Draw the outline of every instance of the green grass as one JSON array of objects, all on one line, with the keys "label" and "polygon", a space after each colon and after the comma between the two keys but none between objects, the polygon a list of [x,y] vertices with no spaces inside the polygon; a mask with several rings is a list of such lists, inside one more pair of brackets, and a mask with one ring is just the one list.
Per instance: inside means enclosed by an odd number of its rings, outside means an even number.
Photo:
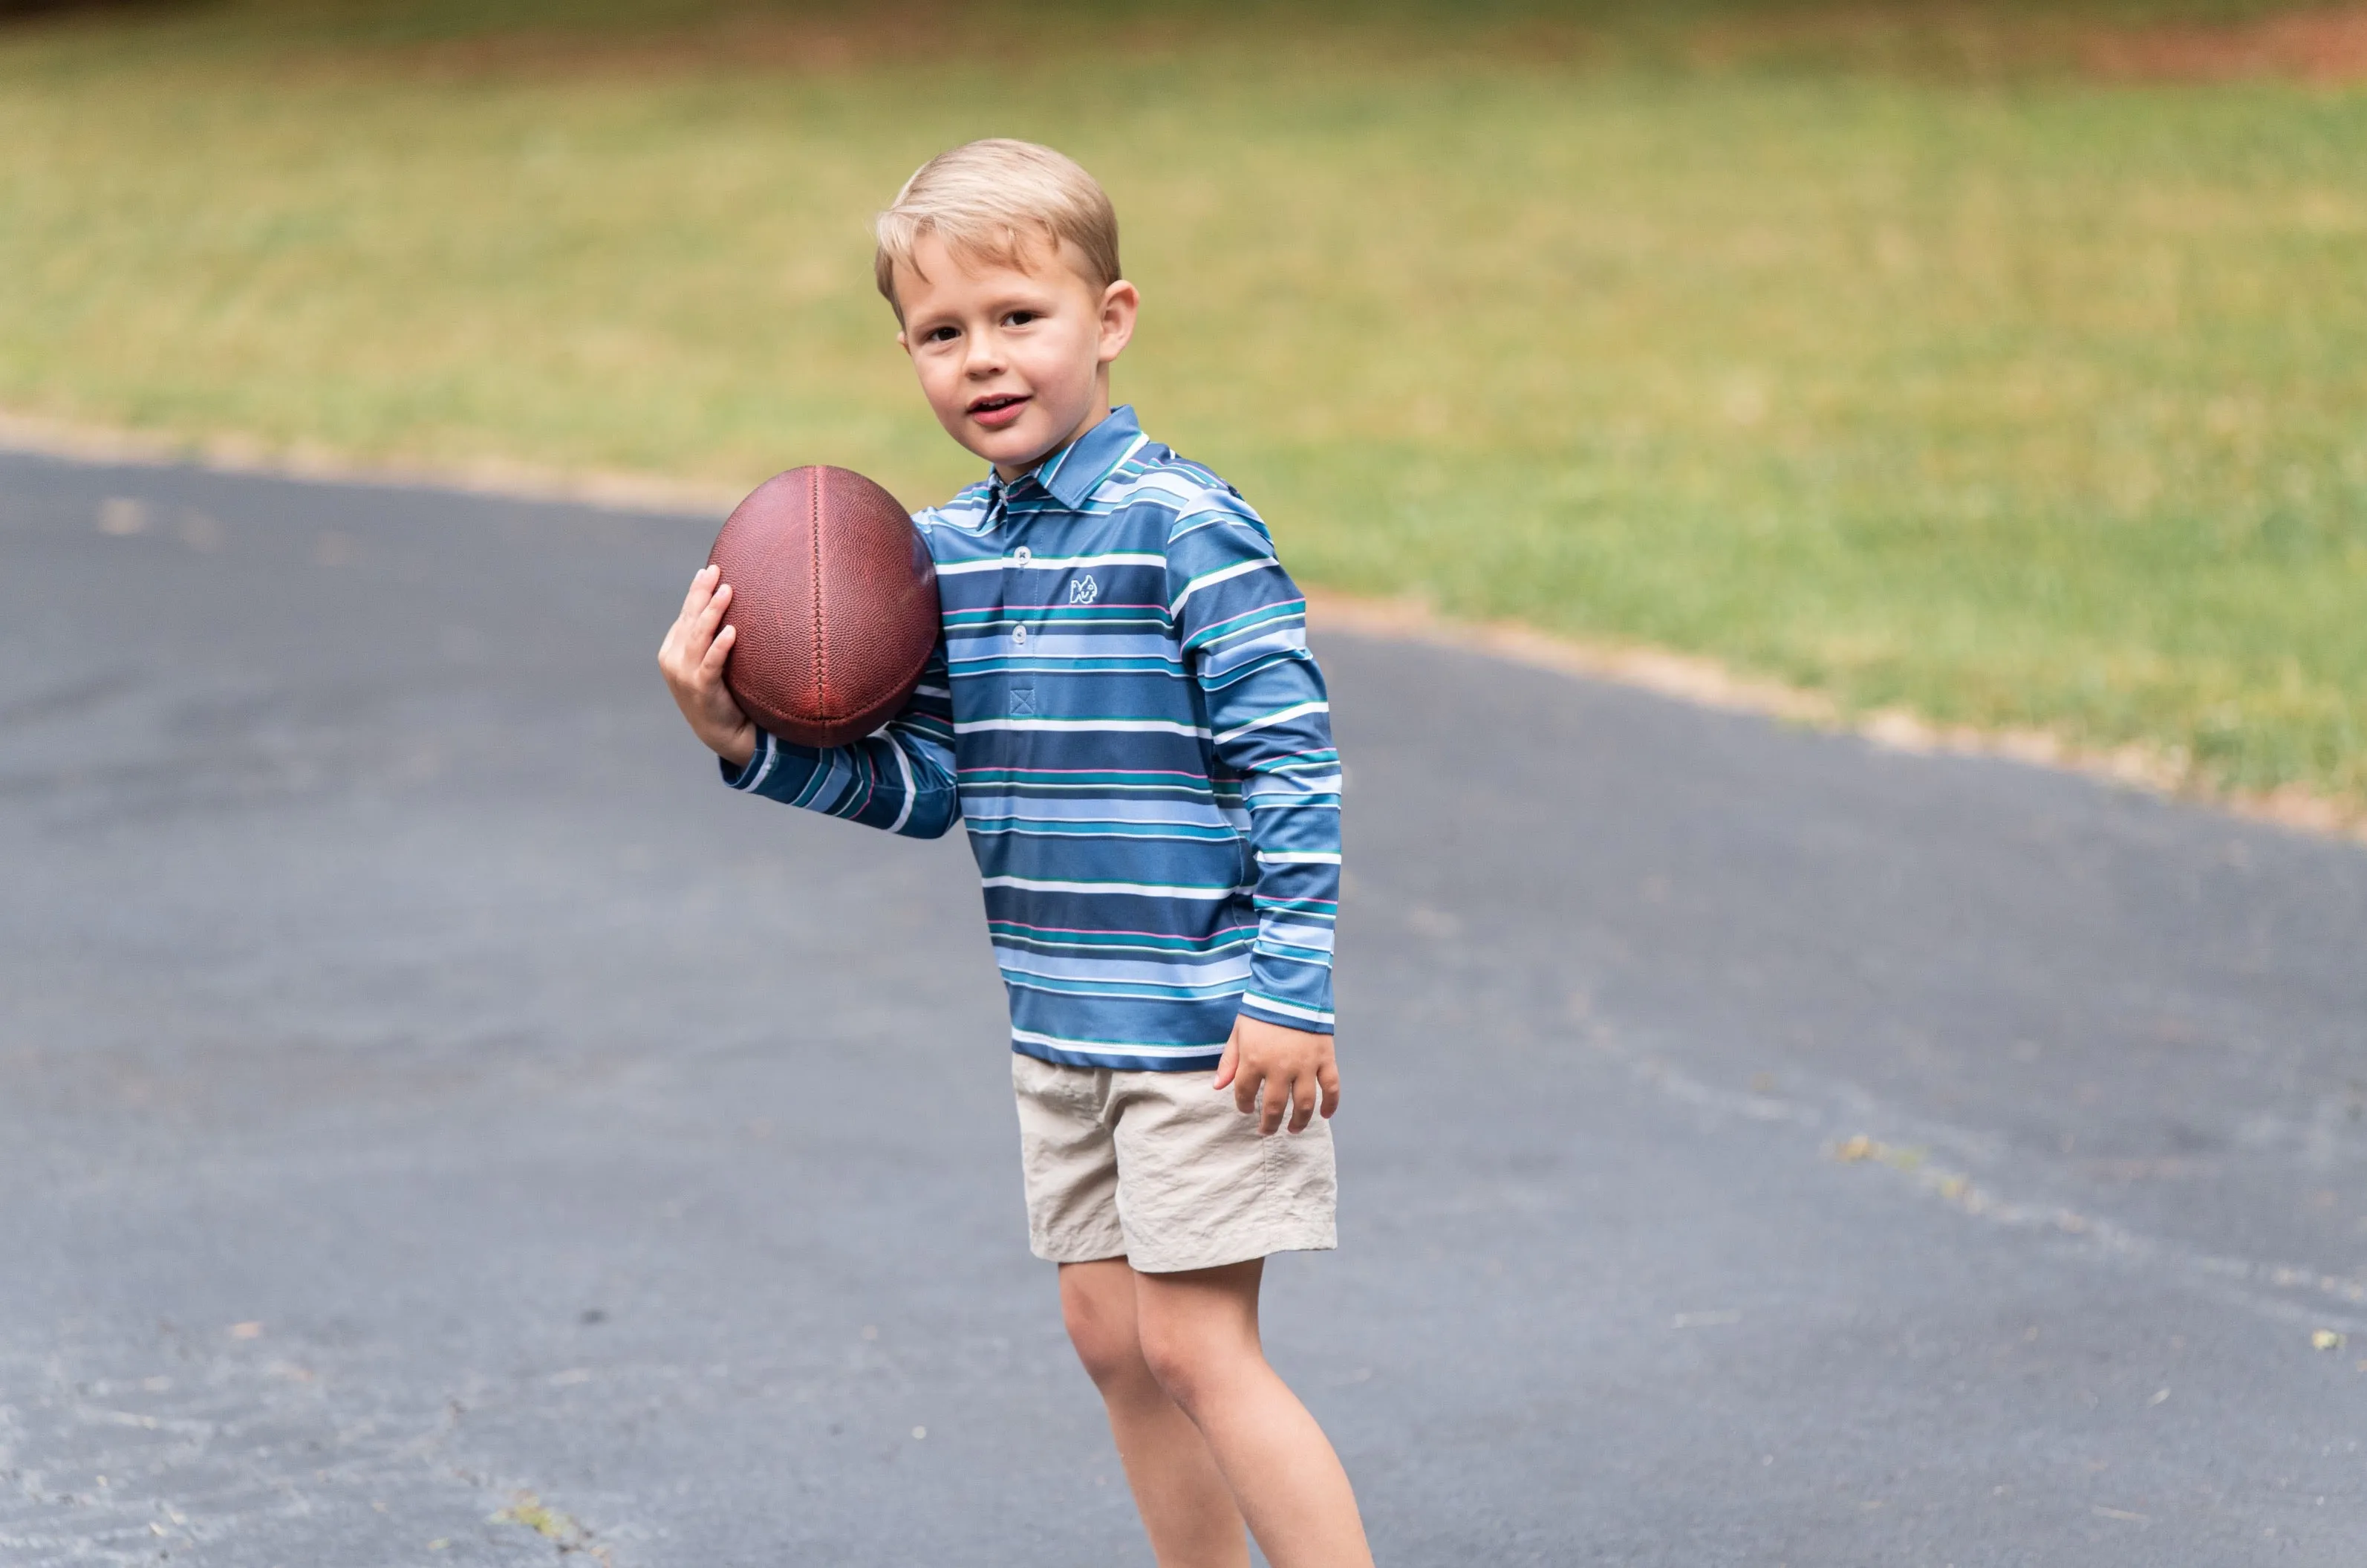
[{"label": "green grass", "polygon": [[[1411,5],[1354,28],[1310,12],[1252,22],[946,10],[933,28],[821,17],[755,24],[617,1],[589,24],[527,3],[488,23],[482,7],[133,13],[0,29],[0,407],[201,436],[228,432],[372,458],[456,461],[492,456],[743,482],[804,460],[865,468],[917,505],[971,476],[919,402],[868,279],[867,218],[926,153],[980,133],[1040,137],[1080,155],[1114,191],[1147,318],[1118,380],[1154,431],[1232,476],[1269,517],[1301,576],[1348,590],[1424,595],[1444,611],[1689,649],[1830,692],[1852,708],[1903,704],[1942,722],[2052,727],[2091,745],[2145,742],[2191,758],[2198,788],[2308,788],[2367,802],[2367,92],[2286,85],[2130,85],[2087,81],[2042,51],[2011,69],[1967,68],[1942,33],[1797,29],[1766,6],[1708,6],[1649,31],[1482,7],[1454,31]],[[1725,70],[1684,62],[1700,28],[1793,28],[1780,47]]]}]

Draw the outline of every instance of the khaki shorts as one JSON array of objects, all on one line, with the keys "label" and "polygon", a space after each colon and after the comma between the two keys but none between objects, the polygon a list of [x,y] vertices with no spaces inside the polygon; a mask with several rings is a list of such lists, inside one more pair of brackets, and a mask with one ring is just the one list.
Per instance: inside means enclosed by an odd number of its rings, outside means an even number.
[{"label": "khaki shorts", "polygon": [[1213,1072],[1116,1071],[1057,1065],[1014,1052],[1013,1060],[1032,1251],[1053,1262],[1081,1262],[1123,1256],[1138,1271],[1162,1273],[1217,1267],[1289,1250],[1329,1250],[1336,1245],[1334,1156],[1329,1124],[1319,1116],[1304,1131],[1260,1136],[1257,1117],[1238,1112],[1231,1095],[1212,1089]]}]

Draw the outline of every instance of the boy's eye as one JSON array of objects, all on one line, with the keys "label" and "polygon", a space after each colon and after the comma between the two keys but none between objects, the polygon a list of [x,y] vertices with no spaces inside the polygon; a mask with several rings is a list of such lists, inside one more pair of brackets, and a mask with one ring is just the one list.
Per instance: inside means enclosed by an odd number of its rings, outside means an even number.
[{"label": "boy's eye", "polygon": [[1005,319],[1007,324],[1015,325],[1025,325],[1038,318],[1040,312],[1025,310],[1022,310],[1009,312]]},{"label": "boy's eye", "polygon": [[924,341],[933,343],[949,341],[957,335],[956,329],[948,325],[942,325],[930,329],[924,335]]}]

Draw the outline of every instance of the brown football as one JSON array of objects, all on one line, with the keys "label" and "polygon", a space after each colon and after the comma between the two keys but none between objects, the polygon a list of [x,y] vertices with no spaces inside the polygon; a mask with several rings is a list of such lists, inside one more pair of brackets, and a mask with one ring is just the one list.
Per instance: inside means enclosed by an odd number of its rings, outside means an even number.
[{"label": "brown football", "polygon": [[912,517],[889,492],[859,473],[834,467],[810,466],[789,470],[764,483],[734,508],[708,555],[734,593],[725,619],[737,630],[723,676],[733,697],[754,722],[780,738],[812,746],[840,745],[869,734],[894,714],[914,687],[939,635],[940,611],[934,565]]}]

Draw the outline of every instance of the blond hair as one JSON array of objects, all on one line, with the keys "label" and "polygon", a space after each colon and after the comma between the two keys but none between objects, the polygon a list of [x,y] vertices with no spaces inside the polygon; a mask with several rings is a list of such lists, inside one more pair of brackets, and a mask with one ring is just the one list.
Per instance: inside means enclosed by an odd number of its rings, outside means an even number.
[{"label": "blond hair", "polygon": [[1082,166],[1055,150],[1029,142],[1001,138],[974,141],[939,154],[920,166],[877,221],[875,271],[878,287],[901,322],[902,309],[894,290],[894,271],[900,266],[918,273],[913,250],[922,237],[933,234],[954,253],[1019,267],[1032,242],[1042,238],[1073,246],[1082,275],[1099,291],[1120,278],[1116,216],[1106,192]]}]

